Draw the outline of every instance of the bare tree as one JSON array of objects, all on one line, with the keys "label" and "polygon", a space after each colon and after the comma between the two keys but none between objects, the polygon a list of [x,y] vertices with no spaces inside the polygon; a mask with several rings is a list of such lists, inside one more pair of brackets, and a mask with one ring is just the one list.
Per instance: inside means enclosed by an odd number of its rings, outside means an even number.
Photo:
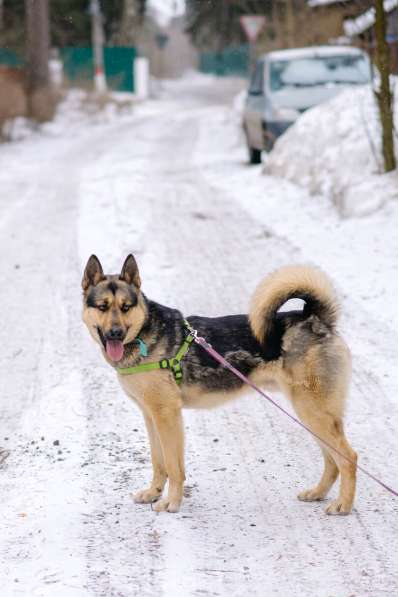
[{"label": "bare tree", "polygon": [[379,108],[380,118],[382,129],[382,147],[385,173],[396,169],[396,160],[395,156],[393,131],[394,127],[393,118],[393,97],[390,85],[390,59],[389,50],[386,38],[386,15],[384,7],[383,0],[375,0],[376,16],[375,24],[376,46],[376,60],[380,75],[380,88],[375,93]]},{"label": "bare tree", "polygon": [[50,40],[49,39],[49,23],[48,0],[26,0],[27,40],[27,53],[28,81],[30,90],[35,90],[49,85],[49,69],[48,65]]},{"label": "bare tree", "polygon": [[123,10],[118,38],[118,42],[123,45],[131,45],[135,43],[137,35],[142,25],[146,6],[145,0],[123,0]]},{"label": "bare tree", "polygon": [[293,0],[285,0],[285,20],[286,42],[285,46],[288,48],[291,48],[295,46],[295,32],[296,28],[295,17],[295,12]]},{"label": "bare tree", "polygon": [[27,39],[27,85],[29,109],[30,116],[39,121],[44,121],[52,118],[55,106],[55,99],[50,85],[49,62],[49,49],[50,43],[49,20],[49,11],[48,0],[25,0]]}]

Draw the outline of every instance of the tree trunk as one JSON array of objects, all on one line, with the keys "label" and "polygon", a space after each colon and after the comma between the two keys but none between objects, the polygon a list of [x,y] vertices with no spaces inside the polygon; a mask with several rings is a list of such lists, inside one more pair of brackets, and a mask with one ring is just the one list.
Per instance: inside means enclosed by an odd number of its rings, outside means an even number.
[{"label": "tree trunk", "polygon": [[4,4],[3,0],[0,0],[0,31],[2,31],[4,27]]},{"label": "tree trunk", "polygon": [[394,129],[393,118],[393,101],[390,85],[390,61],[389,50],[386,38],[386,16],[383,3],[383,0],[375,0],[376,14],[375,28],[376,42],[376,61],[380,74],[380,89],[375,92],[379,108],[382,131],[382,147],[385,173],[394,170],[396,166],[393,129]]},{"label": "tree trunk", "polygon": [[275,39],[274,43],[277,49],[285,48],[285,33],[284,28],[285,21],[283,9],[284,7],[281,2],[275,2],[272,6],[272,22],[274,27],[275,35]]},{"label": "tree trunk", "polygon": [[32,91],[49,85],[49,69],[48,65],[49,55],[49,23],[48,0],[26,0],[27,38],[27,56],[28,78],[29,87]]},{"label": "tree trunk", "polygon": [[286,44],[286,48],[291,48],[295,47],[295,18],[293,0],[286,0],[286,4],[285,9],[286,9],[285,20]]},{"label": "tree trunk", "polygon": [[118,39],[118,44],[130,46],[135,44],[142,22],[141,8],[139,0],[123,0],[123,10],[122,17]]},{"label": "tree trunk", "polygon": [[25,0],[27,39],[27,87],[29,111],[29,115],[33,118],[39,121],[45,121],[52,118],[55,110],[55,101],[54,94],[51,88],[49,72],[49,48],[50,44],[48,0]]}]

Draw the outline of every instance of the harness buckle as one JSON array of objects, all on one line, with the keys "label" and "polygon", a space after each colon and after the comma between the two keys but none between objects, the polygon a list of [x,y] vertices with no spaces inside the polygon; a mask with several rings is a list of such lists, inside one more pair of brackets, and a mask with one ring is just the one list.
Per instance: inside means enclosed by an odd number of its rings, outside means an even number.
[{"label": "harness buckle", "polygon": [[177,384],[181,383],[181,382],[183,375],[181,364],[179,360],[175,358],[174,358],[170,360],[170,368],[174,378]]},{"label": "harness buckle", "polygon": [[167,359],[161,359],[163,360],[159,361],[159,367],[162,369],[168,369],[170,366],[169,360]]}]

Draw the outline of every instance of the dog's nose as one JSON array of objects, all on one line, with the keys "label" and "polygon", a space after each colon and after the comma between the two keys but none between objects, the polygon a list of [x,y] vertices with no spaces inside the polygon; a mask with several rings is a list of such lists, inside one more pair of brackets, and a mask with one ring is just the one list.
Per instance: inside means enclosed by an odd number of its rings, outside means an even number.
[{"label": "dog's nose", "polygon": [[114,327],[113,326],[107,335],[109,340],[122,340],[124,335],[124,334],[123,330],[119,327]]}]

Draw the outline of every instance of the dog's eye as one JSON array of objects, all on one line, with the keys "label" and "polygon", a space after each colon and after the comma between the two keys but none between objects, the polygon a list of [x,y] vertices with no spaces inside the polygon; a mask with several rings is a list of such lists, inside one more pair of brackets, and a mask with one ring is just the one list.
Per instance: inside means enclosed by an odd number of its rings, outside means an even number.
[{"label": "dog's eye", "polygon": [[133,306],[128,304],[123,304],[121,307],[121,311],[124,313],[125,313]]},{"label": "dog's eye", "polygon": [[97,307],[100,311],[104,312],[108,310],[108,306],[105,304],[100,304],[102,305],[98,305]]}]

